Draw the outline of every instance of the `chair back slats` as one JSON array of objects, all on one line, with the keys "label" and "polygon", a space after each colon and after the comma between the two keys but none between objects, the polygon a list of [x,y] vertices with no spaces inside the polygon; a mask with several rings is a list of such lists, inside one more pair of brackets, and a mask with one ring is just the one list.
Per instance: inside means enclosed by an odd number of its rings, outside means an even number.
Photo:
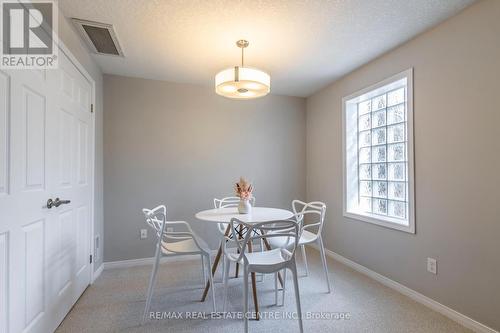
[{"label": "chair back slats", "polygon": [[[240,199],[239,197],[233,196],[228,196],[230,197],[225,197],[221,199],[214,198],[214,208],[221,208],[236,207],[239,205]],[[249,198],[251,206],[255,206],[255,197]]]},{"label": "chair back slats", "polygon": [[[305,202],[298,200],[293,200],[292,205],[293,210],[297,218],[297,222],[301,224],[302,230],[307,229],[316,229],[316,234],[321,234],[324,221],[326,213],[326,204],[319,201]],[[305,222],[309,222],[306,225]]]},{"label": "chair back slats", "polygon": [[[147,224],[154,229],[158,239],[158,243],[163,243],[164,247],[169,243],[192,239],[195,241],[193,232],[189,225],[184,221],[166,221],[166,205],[161,205],[152,209],[143,208],[143,211]],[[172,227],[170,232],[168,227]],[[182,231],[177,229],[182,228]]]},{"label": "chair back slats", "polygon": [[[286,238],[286,244],[291,243],[294,245],[286,249],[282,248],[282,253],[286,254],[287,260],[290,260],[293,256],[299,240],[299,232],[300,226],[294,219],[269,221],[252,224],[246,223],[235,218],[231,219],[232,241],[236,243],[240,253],[238,259],[238,261],[242,259],[246,260],[245,255],[247,249],[254,241],[277,237],[282,237]],[[240,225],[247,230],[245,236],[241,239],[237,233],[236,227]]]},{"label": "chair back slats", "polygon": [[226,197],[221,199],[215,198],[214,199],[214,208],[220,208],[233,207],[237,207],[240,199],[237,197]]},{"label": "chair back slats", "polygon": [[166,217],[166,207],[164,204],[152,209],[148,209],[144,208],[143,211],[147,224],[156,231],[157,236],[160,237],[164,233]]}]

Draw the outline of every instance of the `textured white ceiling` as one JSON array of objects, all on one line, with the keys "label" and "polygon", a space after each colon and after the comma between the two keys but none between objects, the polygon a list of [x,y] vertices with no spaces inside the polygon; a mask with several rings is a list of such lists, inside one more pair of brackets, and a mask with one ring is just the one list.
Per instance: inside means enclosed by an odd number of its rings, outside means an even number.
[{"label": "textured white ceiling", "polygon": [[105,73],[211,86],[216,71],[239,64],[240,52],[234,41],[244,38],[251,42],[246,52],[246,65],[263,69],[271,74],[271,93],[298,96],[307,96],[356,68],[465,8],[475,0],[351,0],[311,1],[262,0],[256,1],[213,0],[58,0],[65,16],[113,24],[125,54],[124,58],[96,55],[95,58]]}]

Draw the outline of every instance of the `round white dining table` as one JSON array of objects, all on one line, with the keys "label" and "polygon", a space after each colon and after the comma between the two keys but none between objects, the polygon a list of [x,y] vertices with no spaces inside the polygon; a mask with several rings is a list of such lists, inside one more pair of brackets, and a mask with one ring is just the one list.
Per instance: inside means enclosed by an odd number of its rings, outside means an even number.
[{"label": "round white dining table", "polygon": [[290,218],[294,215],[292,212],[284,209],[261,207],[252,207],[250,214],[239,214],[236,206],[235,207],[222,208],[211,209],[198,212],[195,216],[197,219],[205,221],[221,223],[229,223],[231,219],[235,218],[243,222],[252,224],[261,222],[277,220],[285,220]]},{"label": "round white dining table", "polygon": [[[211,209],[198,212],[195,217],[200,220],[216,223],[229,223],[234,218],[246,223],[253,224],[261,222],[280,220],[285,220],[293,217],[293,212],[283,209],[263,207],[252,207],[251,213],[245,214],[239,214],[236,206],[223,208]],[[259,308],[257,296],[255,277],[255,273],[251,273],[253,296],[256,315],[256,319],[259,320]],[[219,248],[212,267],[212,275],[214,275],[218,265],[222,252],[222,243]],[[201,301],[203,302],[206,298],[210,285],[209,281],[207,281]],[[284,282],[278,272],[278,276],[282,286]],[[230,230],[230,225],[228,225],[226,231],[226,236]],[[236,276],[238,276],[238,264],[236,264]],[[268,242],[264,239],[267,248],[270,249]]]}]

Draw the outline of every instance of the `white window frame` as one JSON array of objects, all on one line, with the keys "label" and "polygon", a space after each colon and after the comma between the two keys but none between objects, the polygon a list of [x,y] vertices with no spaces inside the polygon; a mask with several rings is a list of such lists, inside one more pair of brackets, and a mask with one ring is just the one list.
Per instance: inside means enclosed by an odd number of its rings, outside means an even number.
[{"label": "white window frame", "polygon": [[[343,97],[342,102],[342,136],[343,140],[342,144],[343,158],[343,215],[348,218],[370,223],[410,233],[415,233],[415,212],[414,189],[414,158],[413,105],[413,67],[347,96]],[[401,224],[401,220],[385,216],[381,216],[374,214],[349,211],[347,202],[354,198],[347,198],[348,193],[347,188],[348,167],[347,164],[353,162],[348,160],[347,148],[348,140],[353,140],[347,137],[348,108],[352,107],[361,101],[361,96],[370,98],[377,96],[382,88],[406,78],[407,82],[406,111],[407,119],[407,152],[408,168],[407,172],[408,180],[408,225]],[[356,141],[358,132],[356,128]],[[358,162],[356,157],[356,169]],[[370,93],[374,93],[372,97]],[[352,166],[348,169],[352,170]]]}]

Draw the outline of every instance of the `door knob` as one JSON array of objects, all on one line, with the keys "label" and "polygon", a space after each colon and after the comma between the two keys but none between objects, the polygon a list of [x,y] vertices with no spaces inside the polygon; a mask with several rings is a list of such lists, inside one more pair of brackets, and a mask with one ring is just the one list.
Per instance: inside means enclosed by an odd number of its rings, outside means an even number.
[{"label": "door knob", "polygon": [[52,209],[50,208],[54,207],[54,202],[50,197],[47,201],[46,208],[48,209]]},{"label": "door knob", "polygon": [[56,207],[58,207],[63,204],[68,204],[72,201],[68,200],[61,200],[58,198],[57,198],[53,201],[53,205]]}]

